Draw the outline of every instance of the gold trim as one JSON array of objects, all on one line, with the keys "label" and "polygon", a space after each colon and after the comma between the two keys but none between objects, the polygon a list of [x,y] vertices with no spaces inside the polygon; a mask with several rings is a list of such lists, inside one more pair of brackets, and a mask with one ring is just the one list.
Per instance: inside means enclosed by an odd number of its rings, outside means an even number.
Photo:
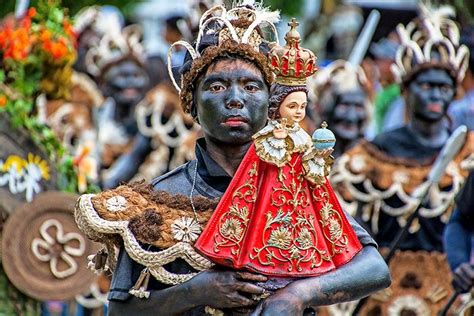
[{"label": "gold trim", "polygon": [[240,207],[239,201],[243,201],[246,203],[255,203],[257,196],[257,189],[255,185],[258,176],[257,163],[254,162],[251,169],[247,173],[249,177],[246,182],[235,190],[232,196],[232,200],[233,202],[228,211],[223,213],[219,219],[218,224],[218,232],[214,236],[214,245],[213,249],[215,253],[219,252],[221,247],[230,247],[232,255],[237,255],[240,253],[241,243],[247,229],[250,218],[247,206]]}]

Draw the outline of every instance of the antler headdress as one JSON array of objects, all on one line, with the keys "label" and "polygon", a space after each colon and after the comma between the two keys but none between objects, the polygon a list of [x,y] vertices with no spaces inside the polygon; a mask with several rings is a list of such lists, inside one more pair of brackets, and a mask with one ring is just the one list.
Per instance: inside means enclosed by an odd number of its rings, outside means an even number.
[{"label": "antler headdress", "polygon": [[[322,115],[325,116],[329,112],[333,110],[335,99],[335,92],[339,93],[356,89],[360,86],[366,94],[365,107],[368,114],[372,112],[374,92],[372,87],[362,67],[358,65],[354,65],[347,61],[343,60],[336,60],[318,72],[309,83],[310,91],[313,95],[313,98],[317,100]],[[370,114],[365,123],[367,124],[370,120]]]},{"label": "antler headdress", "polygon": [[[238,55],[253,62],[262,70],[265,79],[269,85],[273,80],[273,75],[267,64],[266,58],[262,51],[262,44],[267,44],[278,39],[277,32],[274,24],[279,18],[279,13],[247,5],[238,6],[230,10],[226,10],[223,6],[218,5],[205,12],[200,19],[198,36],[194,47],[185,41],[178,41],[171,45],[168,55],[168,69],[170,77],[175,87],[180,93],[181,104],[185,112],[191,112],[192,104],[192,94],[195,82],[216,57],[227,55]],[[191,68],[181,76],[181,84],[177,83],[172,72],[171,56],[173,48],[178,45],[184,46],[188,51],[192,59]],[[217,43],[207,46],[204,39],[210,36],[215,38]]]},{"label": "antler headdress", "polygon": [[131,59],[143,65],[145,57],[143,45],[141,44],[142,34],[141,29],[136,25],[130,25],[119,31],[108,33],[101,39],[97,46],[91,48],[86,57],[87,70],[93,75],[97,77],[100,77],[108,67],[126,59]]},{"label": "antler headdress", "polygon": [[454,11],[451,7],[445,6],[433,10],[421,4],[421,13],[419,18],[411,22],[405,28],[402,24],[397,26],[397,31],[401,40],[401,44],[397,52],[395,64],[392,65],[392,71],[400,82],[407,84],[420,71],[428,67],[439,67],[447,70],[454,79],[461,81],[468,66],[468,61],[469,51],[465,45],[459,45],[459,30],[454,21],[449,18],[454,15]]}]

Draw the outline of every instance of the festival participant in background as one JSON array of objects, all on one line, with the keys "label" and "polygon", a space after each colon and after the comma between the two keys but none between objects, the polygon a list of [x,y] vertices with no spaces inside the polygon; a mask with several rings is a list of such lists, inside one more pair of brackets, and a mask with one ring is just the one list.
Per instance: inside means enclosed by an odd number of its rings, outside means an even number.
[{"label": "festival participant in background", "polygon": [[86,55],[91,48],[97,45],[105,34],[110,33],[118,33],[124,26],[124,18],[119,10],[115,7],[107,5],[102,6],[92,6],[83,8],[75,15],[73,28],[77,38],[77,49],[78,57],[74,65],[75,70],[81,73],[88,74],[92,77],[94,76],[88,72],[88,68],[86,60]]},{"label": "festival participant in background", "polygon": [[321,70],[316,74],[312,83],[315,100],[316,111],[320,116],[320,121],[326,121],[333,131],[337,140],[334,150],[334,157],[338,157],[351,148],[363,137],[371,118],[371,114],[373,110],[373,90],[369,82],[366,77],[364,70],[359,66],[354,66],[347,61],[341,60],[337,60]]},{"label": "festival participant in background", "polygon": [[[135,145],[134,141],[139,132],[135,115],[136,105],[144,98],[149,86],[149,79],[145,69],[143,48],[140,42],[141,32],[137,25],[131,25],[118,32],[112,32],[107,34],[93,47],[89,51],[86,57],[86,62],[89,72],[94,75],[103,94],[106,99],[104,103],[97,112],[94,119],[97,129],[98,138],[96,149],[101,169],[105,169],[100,176],[102,184],[109,188],[115,181],[109,182],[118,174],[124,171],[118,166],[114,167],[114,163],[118,157],[130,150]],[[122,179],[126,181],[130,179]]]},{"label": "festival participant in background", "polygon": [[133,177],[136,179],[145,179],[149,181],[177,167],[190,160],[194,159],[194,147],[200,131],[199,125],[193,119],[189,114],[185,113],[180,105],[179,96],[177,92],[171,84],[163,83],[158,85],[148,93],[146,97],[137,107],[136,115],[140,134],[144,136],[152,139],[148,152],[143,151],[138,147],[123,156],[128,158],[127,164],[131,172],[138,173]]},{"label": "festival participant in background", "polygon": [[[276,18],[274,13],[246,5],[229,10],[219,6],[206,12],[201,24],[196,49],[185,43],[190,52],[182,69],[180,97],[184,109],[193,115],[203,130],[204,138],[198,141],[196,147],[196,159],[153,181],[154,188],[141,184],[125,186],[93,196],[85,195],[80,199],[76,213],[77,224],[92,238],[106,243],[109,254],[107,265],[114,268],[114,241],[120,235],[123,243],[115,271],[109,298],[110,315],[129,313],[137,315],[168,314],[201,315],[221,309],[231,313],[242,307],[255,306],[265,290],[255,282],[267,282],[267,277],[247,272],[225,271],[214,269],[209,261],[196,253],[192,246],[216,206],[215,199],[222,196],[252,142],[252,135],[263,128],[267,120],[269,89],[274,76],[266,62],[265,53],[269,52],[268,39],[262,36],[276,33],[273,24]],[[254,313],[264,315],[302,315],[305,308],[356,299],[388,286],[390,279],[387,269],[376,249],[373,240],[352,218],[348,218],[363,248],[351,262],[336,270],[318,277],[299,280],[279,290],[261,302]],[[93,258],[97,268],[104,267],[104,252]],[[268,26],[270,33],[263,30]]]},{"label": "festival participant in background", "polygon": [[[422,311],[434,313],[440,310],[448,299],[451,291],[449,267],[442,254],[442,233],[450,214],[452,202],[467,175],[467,171],[462,169],[462,162],[470,158],[474,147],[474,134],[469,134],[464,144],[447,169],[439,184],[431,189],[428,200],[410,225],[406,224],[418,201],[418,192],[427,185],[425,181],[434,161],[451,133],[446,122],[447,110],[455,95],[457,86],[462,79],[467,66],[468,52],[467,47],[458,45],[459,33],[457,26],[445,15],[453,12],[448,8],[443,8],[439,11],[432,11],[422,5],[420,17],[405,27],[401,25],[397,28],[401,42],[393,68],[400,81],[407,108],[405,126],[379,135],[371,142],[363,141],[340,158],[335,164],[331,182],[345,201],[344,205],[368,227],[381,247],[389,247],[400,230],[408,230],[408,235],[397,245],[401,252],[394,257],[390,265],[394,282],[391,291],[383,294],[386,298],[382,301],[372,298],[361,313],[387,309],[399,311],[408,309],[418,313]],[[433,297],[434,289],[441,294],[434,299],[425,300],[425,297]],[[424,270],[414,268],[423,261]],[[409,291],[412,295],[410,299],[402,299]]]},{"label": "festival participant in background", "polygon": [[452,215],[446,227],[444,234],[444,249],[447,255],[448,261],[453,272],[453,287],[459,293],[465,293],[470,291],[474,285],[474,193],[474,172],[471,171],[462,190],[456,198],[456,205]]}]

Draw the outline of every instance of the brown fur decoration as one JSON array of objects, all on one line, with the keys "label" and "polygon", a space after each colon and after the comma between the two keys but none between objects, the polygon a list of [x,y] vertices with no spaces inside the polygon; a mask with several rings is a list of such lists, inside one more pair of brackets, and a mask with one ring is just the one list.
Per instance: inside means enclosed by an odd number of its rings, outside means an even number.
[{"label": "brown fur decoration", "polygon": [[[418,251],[418,252],[405,251],[398,252],[390,263],[390,268],[392,279],[392,286],[371,296],[361,312],[361,315],[379,315],[383,316],[396,315],[431,315],[435,316],[444,306],[453,292],[451,285],[452,275],[448,264],[444,254],[433,252]],[[377,310],[381,311],[381,313],[373,313]],[[424,268],[419,269],[420,265]]]},{"label": "brown fur decoration", "polygon": [[[183,195],[173,195],[164,191],[155,191],[152,185],[143,182],[137,182],[120,186],[115,189],[101,192],[92,198],[94,208],[102,219],[110,221],[128,221],[130,231],[135,235],[136,239],[143,243],[153,245],[159,248],[164,249],[171,247],[177,242],[173,237],[171,230],[171,225],[178,219],[182,217],[187,217],[194,218],[194,214],[192,208],[189,198]],[[201,196],[194,196],[193,200],[199,223],[204,227],[217,205],[218,200],[211,200]],[[113,212],[108,210],[106,206],[107,200],[117,196],[122,196],[127,200],[127,204],[123,210]]]},{"label": "brown fur decoration", "polygon": [[[425,182],[434,162],[435,157],[425,163],[420,164],[413,160],[403,159],[391,157],[380,151],[373,145],[366,141],[362,141],[361,143],[350,150],[346,153],[352,159],[356,156],[360,156],[364,157],[365,165],[362,170],[357,170],[357,172],[350,167],[350,162],[345,167],[355,174],[366,174],[373,184],[380,189],[387,189],[392,185],[395,172],[402,172],[408,174],[407,180],[403,185],[404,191],[410,194],[420,185]],[[469,157],[474,151],[474,133],[470,132],[467,137],[465,143],[453,160],[454,163],[459,166],[462,161]],[[445,173],[441,179],[440,184],[441,189],[451,186],[453,182],[453,178]],[[461,176],[466,177],[469,171],[460,169]]]},{"label": "brown fur decoration", "polygon": [[[370,295],[358,315],[375,316],[411,315],[416,316],[436,316],[445,305],[454,291],[451,285],[452,275],[447,261],[445,255],[437,252],[415,251],[398,251],[390,263],[390,270],[392,279],[392,283],[390,287]],[[329,307],[323,307],[317,314],[323,316],[334,315],[344,315],[346,312],[343,305],[334,305]],[[452,310],[456,310],[460,302],[456,302]],[[388,249],[381,249],[382,252]],[[448,315],[454,315],[449,312]]]}]

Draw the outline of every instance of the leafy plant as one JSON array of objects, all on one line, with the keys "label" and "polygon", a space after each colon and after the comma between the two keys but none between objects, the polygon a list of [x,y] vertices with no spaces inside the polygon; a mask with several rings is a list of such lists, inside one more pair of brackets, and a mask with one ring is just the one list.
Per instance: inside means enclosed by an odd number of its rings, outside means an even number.
[{"label": "leafy plant", "polygon": [[[53,132],[48,126],[40,122],[35,112],[35,100],[41,93],[45,93],[49,98],[67,98],[70,90],[70,81],[72,73],[72,65],[76,58],[75,39],[70,22],[60,5],[60,0],[39,0],[37,9],[30,8],[26,16],[19,20],[9,20],[0,27],[0,64],[1,68],[0,73],[0,112],[7,112],[14,128],[23,128],[27,130],[34,141],[43,148],[52,162],[57,165],[60,176],[58,185],[60,189],[66,191],[77,192],[78,187],[76,171],[72,159]],[[94,191],[95,187],[90,186],[89,191]]]}]

